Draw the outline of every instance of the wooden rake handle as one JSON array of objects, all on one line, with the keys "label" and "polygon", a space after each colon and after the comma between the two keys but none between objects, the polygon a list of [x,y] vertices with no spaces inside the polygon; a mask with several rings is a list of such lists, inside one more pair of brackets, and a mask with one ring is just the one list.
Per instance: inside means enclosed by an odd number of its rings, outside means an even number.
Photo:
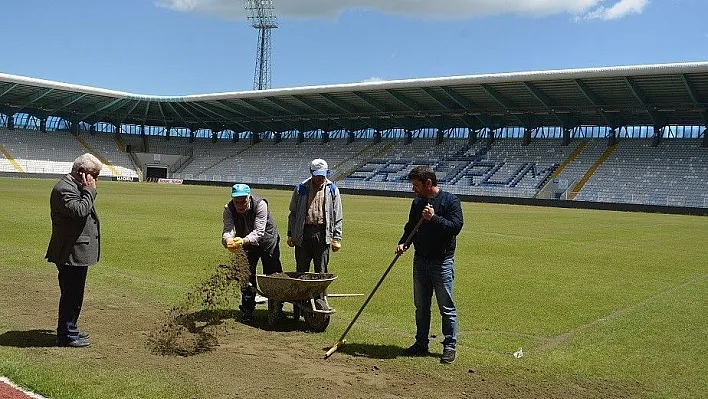
[{"label": "wooden rake handle", "polygon": [[[345,337],[363,311],[390,271],[400,256],[402,255],[397,252],[394,258],[362,305],[337,342],[325,353],[324,358],[325,359],[329,358],[337,349],[345,343]],[[424,220],[423,217],[421,217],[407,238],[404,244],[404,247],[408,247],[414,236]]]}]

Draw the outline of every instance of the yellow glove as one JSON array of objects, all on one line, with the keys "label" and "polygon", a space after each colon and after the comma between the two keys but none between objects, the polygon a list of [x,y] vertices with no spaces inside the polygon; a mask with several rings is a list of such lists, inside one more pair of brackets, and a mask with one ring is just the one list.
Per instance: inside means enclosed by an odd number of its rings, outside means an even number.
[{"label": "yellow glove", "polygon": [[331,247],[332,251],[335,252],[339,251],[341,248],[341,241],[339,240],[332,240]]},{"label": "yellow glove", "polygon": [[234,252],[243,245],[243,239],[239,237],[237,237],[233,239],[229,239],[226,244],[228,250],[232,252]]},{"label": "yellow glove", "polygon": [[294,247],[295,245],[295,243],[292,237],[288,237],[287,240],[287,245],[290,247]]}]

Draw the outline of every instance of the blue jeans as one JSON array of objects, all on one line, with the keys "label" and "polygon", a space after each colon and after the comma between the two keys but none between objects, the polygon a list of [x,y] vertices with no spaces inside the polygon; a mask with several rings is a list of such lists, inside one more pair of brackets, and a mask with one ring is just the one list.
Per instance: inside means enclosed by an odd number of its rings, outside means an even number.
[{"label": "blue jeans", "polygon": [[433,292],[435,295],[442,322],[442,332],[444,336],[443,349],[455,349],[457,341],[457,314],[453,299],[454,261],[453,257],[443,260],[431,260],[415,255],[413,265],[414,298],[416,325],[416,344],[428,348],[431,317],[431,304]]}]

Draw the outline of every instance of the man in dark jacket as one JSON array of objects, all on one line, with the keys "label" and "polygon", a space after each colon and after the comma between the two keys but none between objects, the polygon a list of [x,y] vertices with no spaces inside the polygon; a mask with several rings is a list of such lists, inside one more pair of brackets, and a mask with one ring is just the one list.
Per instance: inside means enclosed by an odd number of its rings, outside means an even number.
[{"label": "man in dark jacket", "polygon": [[412,239],[415,250],[413,266],[414,297],[416,326],[416,342],[406,350],[406,354],[413,356],[428,355],[429,334],[431,317],[431,300],[434,292],[442,320],[443,346],[443,353],[440,359],[440,363],[451,363],[455,360],[457,337],[457,312],[453,301],[454,255],[456,244],[456,237],[460,232],[463,225],[463,215],[459,199],[455,195],[438,189],[435,172],[428,166],[416,166],[408,175],[416,196],[411,206],[408,221],[405,226],[403,234],[396,249],[396,253],[401,254],[407,250],[405,242],[421,218],[424,219]]},{"label": "man in dark jacket", "polygon": [[58,270],[58,277],[60,292],[57,333],[57,342],[59,346],[82,347],[90,345],[89,334],[78,330],[77,324],[82,306],[88,267],[97,263],[100,257],[100,230],[99,219],[94,206],[96,195],[96,179],[104,165],[93,155],[86,153],[76,158],[73,164],[71,173],[63,177],[54,187],[50,196],[50,203],[52,226],[52,234],[45,258],[50,262],[55,263]]},{"label": "man in dark jacket", "polygon": [[[233,184],[231,192],[232,200],[224,206],[222,244],[228,249],[233,252],[242,247],[245,252],[250,266],[250,283],[242,287],[242,302],[240,307],[243,321],[252,321],[255,306],[256,267],[260,258],[264,274],[282,272],[282,266],[280,261],[279,236],[276,225],[269,210],[267,201],[259,196],[251,194],[250,186],[243,184]],[[278,306],[282,306],[281,302]]]}]

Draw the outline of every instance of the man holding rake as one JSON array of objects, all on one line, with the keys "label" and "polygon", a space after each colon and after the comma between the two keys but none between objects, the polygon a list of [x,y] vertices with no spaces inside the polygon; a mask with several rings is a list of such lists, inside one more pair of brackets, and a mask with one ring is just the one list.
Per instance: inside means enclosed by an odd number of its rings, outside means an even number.
[{"label": "man holding rake", "polygon": [[407,250],[406,241],[408,237],[414,230],[421,218],[422,222],[413,236],[412,244],[415,248],[413,267],[414,296],[416,328],[415,343],[403,352],[409,356],[425,356],[429,354],[428,346],[431,317],[431,301],[434,292],[442,319],[443,353],[439,361],[445,365],[454,362],[456,354],[457,334],[457,314],[453,299],[454,261],[454,254],[456,246],[456,237],[460,232],[463,225],[463,215],[459,199],[454,195],[438,188],[435,172],[428,166],[417,166],[411,170],[408,176],[412,184],[412,189],[416,194],[410,209],[408,221],[405,226],[403,234],[396,249],[396,254],[401,254]]}]

